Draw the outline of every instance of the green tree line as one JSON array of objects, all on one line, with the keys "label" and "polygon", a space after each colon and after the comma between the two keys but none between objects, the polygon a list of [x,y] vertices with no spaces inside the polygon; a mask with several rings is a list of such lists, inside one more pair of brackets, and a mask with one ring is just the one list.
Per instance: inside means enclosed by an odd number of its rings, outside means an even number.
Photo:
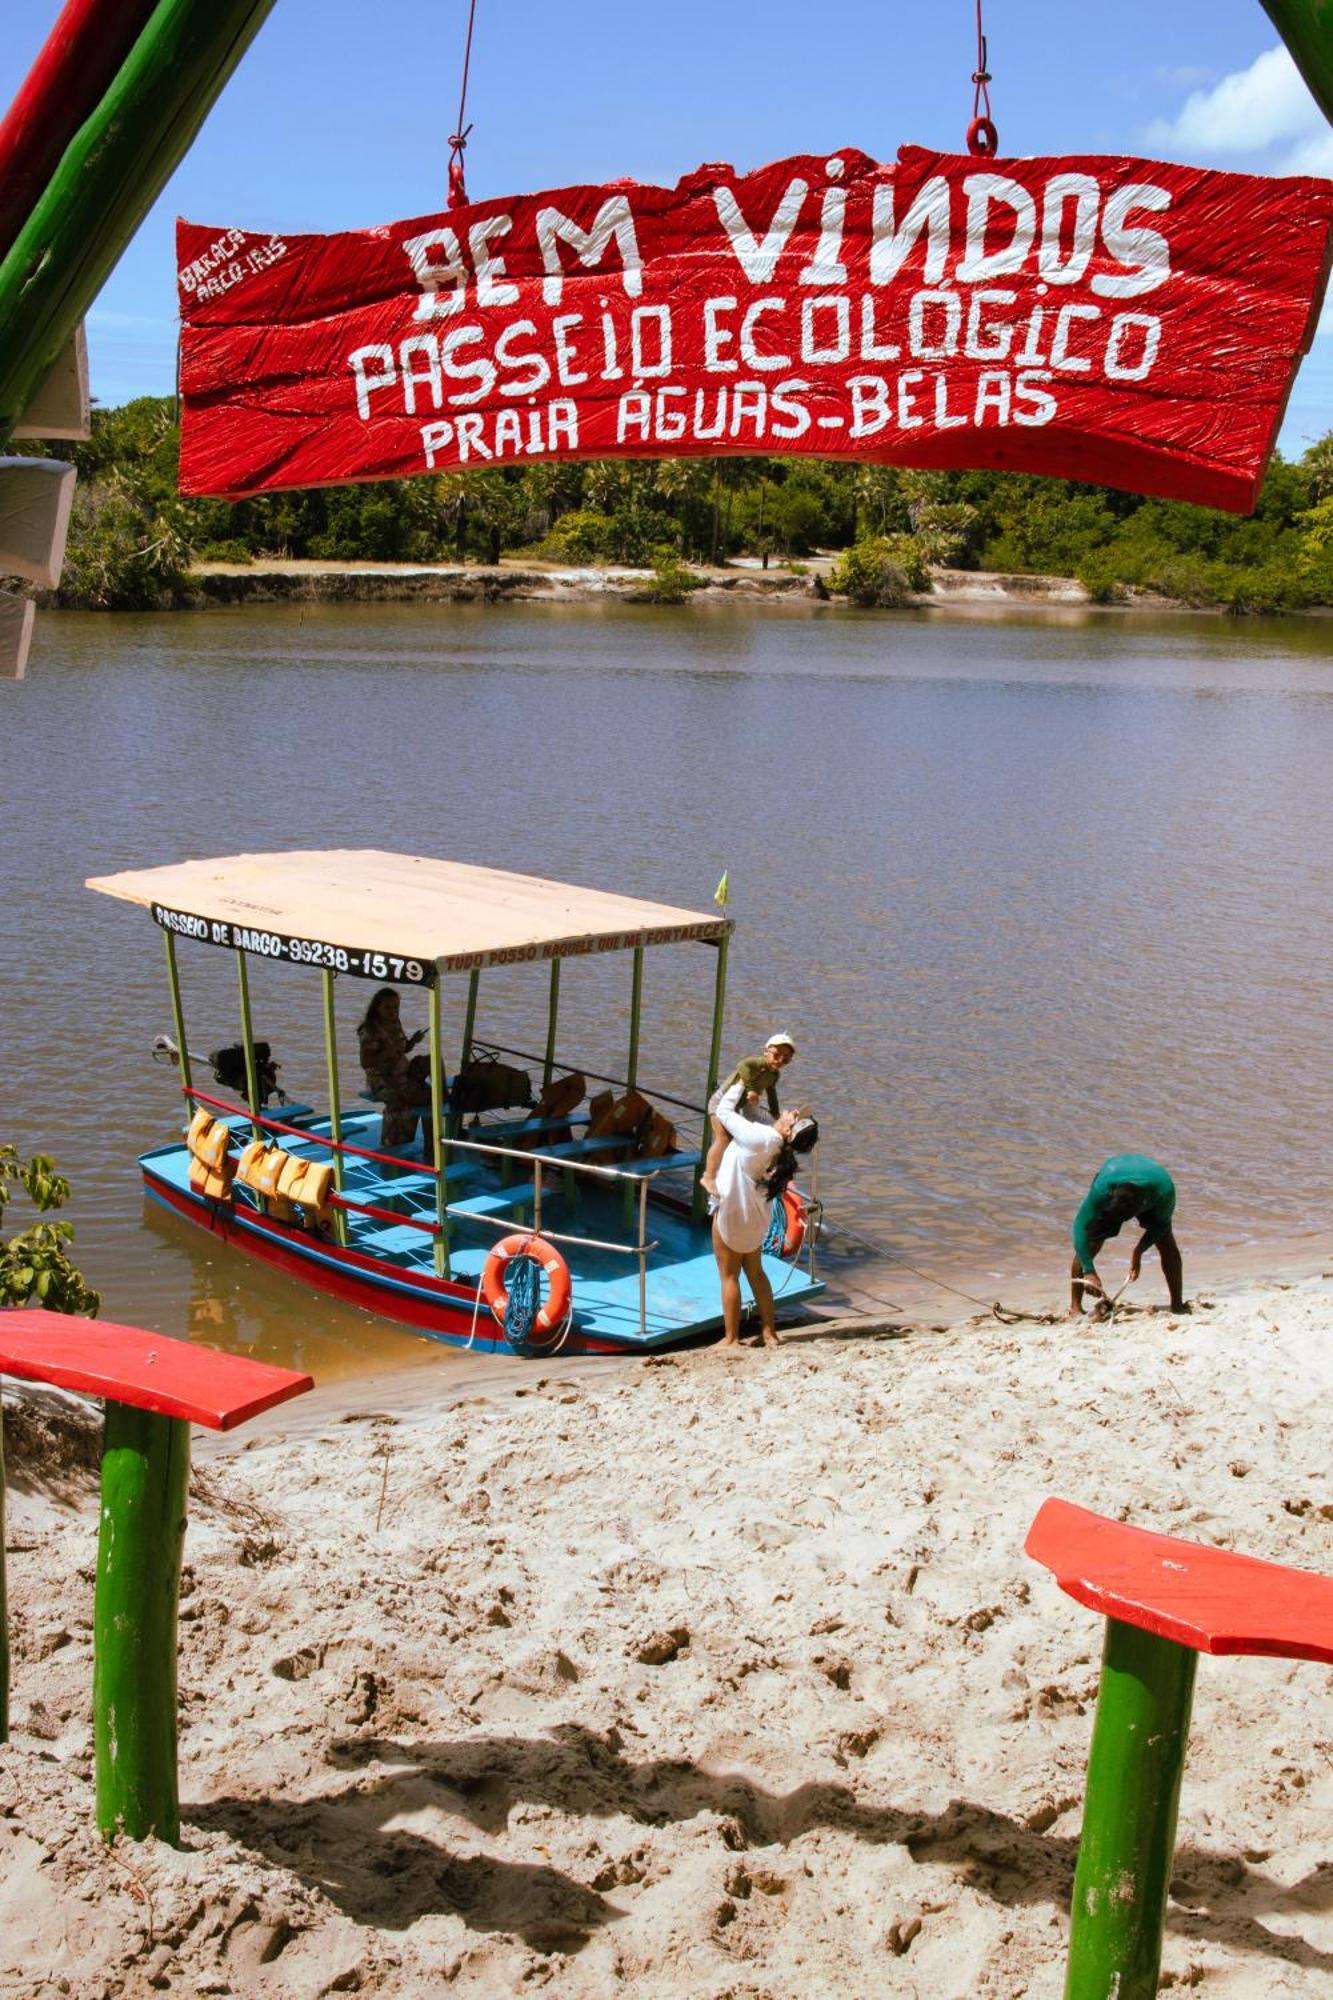
[{"label": "green tree line", "polygon": [[842,551],[828,581],[861,603],[894,604],[927,585],[930,566],[1076,576],[1099,603],[1147,590],[1193,605],[1248,611],[1294,610],[1333,603],[1333,432],[1293,462],[1274,457],[1255,513],[1247,518],[1079,483],[988,472],[920,472],[792,459],[529,462],[391,482],[274,494],[236,503],[181,498],[177,490],[178,426],[170,398],[140,398],[119,408],[94,410],[91,439],[72,448],[80,479],[58,602],[76,607],[141,609],[187,601],[193,562],[269,557],[404,562],[532,560],[655,567],[662,596],[682,596],[692,580],[686,564],[719,564],[742,555],[797,565],[817,550]]}]

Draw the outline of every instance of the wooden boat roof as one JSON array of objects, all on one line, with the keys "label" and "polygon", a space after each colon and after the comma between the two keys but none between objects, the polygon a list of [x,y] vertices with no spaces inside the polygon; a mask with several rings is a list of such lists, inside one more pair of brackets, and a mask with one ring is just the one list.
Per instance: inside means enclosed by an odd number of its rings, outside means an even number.
[{"label": "wooden boat roof", "polygon": [[88,888],[148,908],[161,927],[186,938],[376,979],[432,981],[438,973],[689,940],[718,940],[730,933],[732,922],[718,912],[702,913],[531,876],[458,862],[370,850],[332,850],[248,854],[198,860],[88,879]]}]

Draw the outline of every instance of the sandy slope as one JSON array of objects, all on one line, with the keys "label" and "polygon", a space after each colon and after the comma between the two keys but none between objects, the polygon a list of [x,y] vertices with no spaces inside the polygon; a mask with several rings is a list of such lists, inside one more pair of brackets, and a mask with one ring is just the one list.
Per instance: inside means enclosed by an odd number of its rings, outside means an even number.
[{"label": "sandy slope", "polygon": [[[1109,1330],[989,1323],[931,1335],[792,1339],[780,1355],[703,1353],[542,1384],[401,1421],[351,1414],[320,1433],[206,1458],[191,1520],[181,1659],[186,1849],[100,1848],[90,1830],[88,1718],[93,1517],[86,1477],[18,1436],[11,1524],[16,1743],[0,1755],[0,1993],[313,1995],[328,1992],[608,1995],[626,1989],[676,1996],[916,1995],[921,2000],[1057,1996],[1101,1626],[1021,1555],[1028,1520],[1048,1492],[1195,1538],[1333,1571],[1327,1414],[1333,1379],[1333,1282],[1241,1289],[1190,1320],[1138,1311]],[[1255,1660],[1202,1662],[1166,1948],[1167,1983],[1226,1997],[1324,1995],[1333,1989],[1333,1673],[1315,1666]]]}]

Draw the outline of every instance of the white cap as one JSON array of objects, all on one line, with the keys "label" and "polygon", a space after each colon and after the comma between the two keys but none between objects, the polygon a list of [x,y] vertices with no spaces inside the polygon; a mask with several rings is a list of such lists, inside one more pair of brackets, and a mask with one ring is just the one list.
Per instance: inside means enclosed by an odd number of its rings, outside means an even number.
[{"label": "white cap", "polygon": [[776,1032],[767,1036],[764,1046],[785,1046],[795,1053],[796,1046],[791,1036],[784,1032]]}]

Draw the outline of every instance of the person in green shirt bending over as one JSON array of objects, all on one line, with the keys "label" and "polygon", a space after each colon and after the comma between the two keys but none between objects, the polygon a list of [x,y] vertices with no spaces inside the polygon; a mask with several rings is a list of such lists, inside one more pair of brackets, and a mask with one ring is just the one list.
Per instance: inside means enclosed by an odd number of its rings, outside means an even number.
[{"label": "person in green shirt bending over", "polygon": [[1163,1165],[1146,1156],[1127,1154],[1109,1157],[1098,1171],[1072,1225],[1074,1256],[1071,1269],[1070,1318],[1081,1315],[1084,1292],[1097,1299],[1105,1310],[1107,1296],[1094,1264],[1106,1240],[1119,1234],[1125,1222],[1134,1217],[1145,1232],[1131,1253],[1128,1283],[1138,1280],[1144,1251],[1156,1246],[1169,1291],[1171,1311],[1187,1312],[1191,1309],[1183,1294],[1182,1258],[1172,1230],[1176,1196],[1175,1184]]},{"label": "person in green shirt bending over", "polygon": [[782,1071],[795,1055],[795,1043],[789,1035],[780,1031],[768,1037],[763,1054],[744,1058],[710,1098],[708,1108],[711,1119],[712,1140],[701,1176],[702,1186],[709,1195],[717,1195],[716,1175],[730,1138],[717,1115],[717,1105],[730,1090],[737,1089],[739,1100],[757,1100],[761,1092],[765,1094],[771,1119],[775,1120],[781,1114],[776,1087]]}]

